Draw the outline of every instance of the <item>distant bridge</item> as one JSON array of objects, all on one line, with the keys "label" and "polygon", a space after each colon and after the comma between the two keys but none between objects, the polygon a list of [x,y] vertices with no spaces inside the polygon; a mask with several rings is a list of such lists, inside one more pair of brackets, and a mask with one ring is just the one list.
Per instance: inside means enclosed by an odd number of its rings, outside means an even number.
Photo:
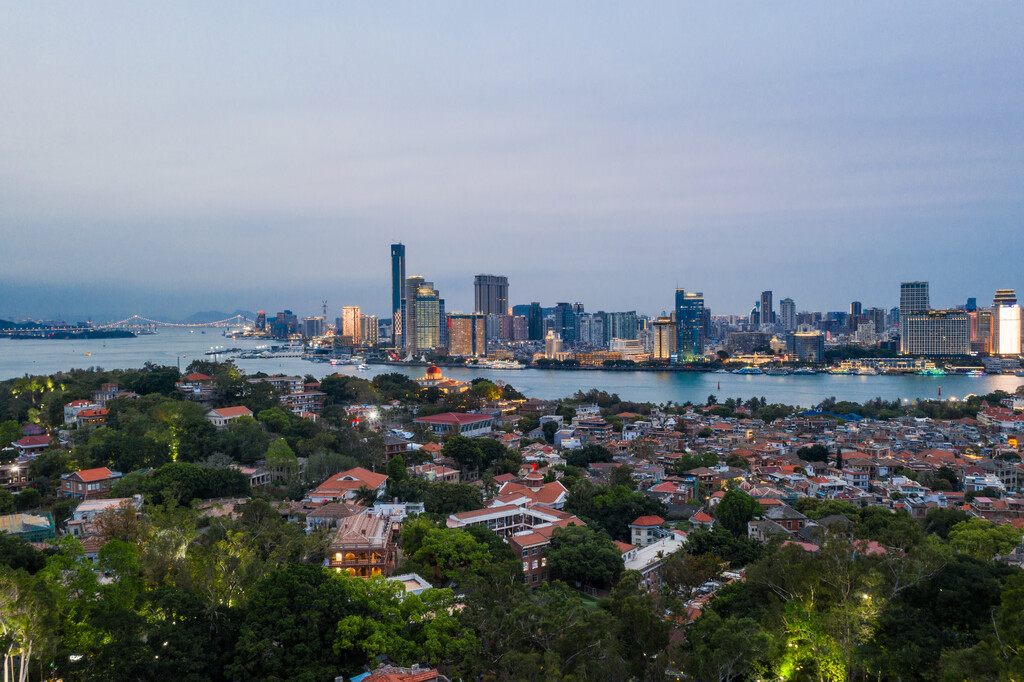
[{"label": "distant bridge", "polygon": [[132,316],[119,321],[101,325],[95,325],[94,328],[99,329],[154,327],[231,327],[248,325],[253,325],[254,321],[242,315],[238,315],[218,321],[203,323],[175,323],[155,320],[138,315]]}]

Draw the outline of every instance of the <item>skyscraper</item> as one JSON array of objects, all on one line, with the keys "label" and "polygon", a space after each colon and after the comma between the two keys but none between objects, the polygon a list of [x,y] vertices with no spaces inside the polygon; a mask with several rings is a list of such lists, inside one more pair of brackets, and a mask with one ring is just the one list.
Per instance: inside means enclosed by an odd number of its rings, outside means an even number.
[{"label": "skyscraper", "polygon": [[402,337],[403,333],[404,313],[406,292],[405,285],[406,276],[405,259],[405,246],[400,243],[391,245],[392,293],[393,344],[398,348],[404,345]]},{"label": "skyscraper", "polygon": [[969,355],[971,351],[970,334],[970,319],[968,313],[958,310],[930,310],[925,312],[901,314],[906,326],[901,331],[901,349],[905,346],[904,352],[914,355],[938,357],[961,356]]},{"label": "skyscraper", "polygon": [[474,283],[475,312],[489,314],[504,315],[508,314],[508,282],[507,277],[487,274],[479,274],[475,276]]},{"label": "skyscraper", "polygon": [[992,353],[1000,355],[1019,355],[1021,351],[1021,308],[1017,304],[1016,293],[1011,289],[1001,289],[996,292],[993,303],[992,316]]},{"label": "skyscraper", "polygon": [[421,276],[410,276],[405,279],[405,290],[401,304],[401,322],[404,332],[401,336],[402,347],[411,353],[415,353],[416,347],[415,331],[416,319],[416,308],[414,303],[418,289],[425,282]]},{"label": "skyscraper", "polygon": [[669,361],[672,353],[676,352],[676,334],[675,323],[672,317],[657,317],[653,323],[654,335],[654,346],[652,350],[652,359],[659,360]]},{"label": "skyscraper", "polygon": [[676,342],[677,362],[690,361],[703,355],[703,340],[701,332],[702,326],[704,301],[703,294],[699,292],[686,292],[682,289],[676,289],[675,311],[676,325]]},{"label": "skyscraper", "polygon": [[481,356],[486,355],[485,324],[485,315],[479,313],[469,314],[453,313],[448,316],[449,354],[455,356]]},{"label": "skyscraper", "polygon": [[795,302],[790,298],[785,298],[780,301],[779,315],[779,319],[784,331],[791,331],[795,330],[797,326],[796,319],[796,311]]},{"label": "skyscraper", "polygon": [[563,342],[572,343],[576,342],[576,316],[573,305],[566,302],[561,302],[556,304],[554,316],[554,328]]},{"label": "skyscraper", "polygon": [[413,276],[406,279],[406,311],[405,348],[408,353],[415,354],[428,352],[440,346],[441,339],[440,324],[441,300],[432,282],[426,282],[422,277]]},{"label": "skyscraper", "polygon": [[908,352],[907,336],[905,332],[907,316],[911,314],[925,313],[930,309],[929,294],[929,285],[927,281],[901,282],[900,291],[899,329],[901,338],[900,345],[900,352]]},{"label": "skyscraper", "polygon": [[543,312],[539,302],[531,302],[528,314],[528,340],[535,341],[543,340]]},{"label": "skyscraper", "polygon": [[850,303],[849,310],[849,315],[853,317],[861,316],[862,312],[862,305],[860,301],[854,301]]},{"label": "skyscraper", "polygon": [[360,321],[360,308],[357,306],[343,306],[341,319],[342,325],[337,331],[340,336],[351,338],[352,345],[360,345],[362,342],[362,331]]},{"label": "skyscraper", "polygon": [[378,318],[374,315],[360,315],[360,337],[363,345],[373,347],[378,343],[378,327],[379,323]]},{"label": "skyscraper", "polygon": [[775,323],[773,308],[773,292],[769,290],[761,292],[760,307],[759,311],[760,315],[759,320],[761,325],[769,325]]}]

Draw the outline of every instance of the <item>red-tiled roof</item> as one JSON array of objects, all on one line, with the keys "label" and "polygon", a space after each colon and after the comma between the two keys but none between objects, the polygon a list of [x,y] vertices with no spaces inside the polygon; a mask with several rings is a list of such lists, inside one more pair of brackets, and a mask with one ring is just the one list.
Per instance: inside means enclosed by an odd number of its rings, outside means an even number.
[{"label": "red-tiled roof", "polygon": [[242,416],[252,416],[252,411],[248,408],[244,406],[234,406],[232,407],[218,408],[211,411],[222,417],[227,418]]},{"label": "red-tiled roof", "polygon": [[709,515],[703,511],[699,511],[691,517],[691,521],[699,523],[712,523],[714,519]]},{"label": "red-tiled roof", "polygon": [[663,518],[655,515],[648,515],[637,518],[630,526],[642,526],[646,527],[651,526],[660,526],[665,522]]},{"label": "red-tiled roof", "polygon": [[335,475],[316,488],[312,493],[322,495],[328,493],[342,492],[352,490],[356,490],[363,485],[372,490],[376,489],[389,477],[358,467]]},{"label": "red-tiled roof", "polygon": [[195,372],[186,375],[182,377],[182,381],[187,382],[210,381],[214,380],[210,376],[200,373]]},{"label": "red-tiled roof", "polygon": [[50,441],[50,437],[46,435],[40,435],[38,436],[26,436],[14,442],[14,445],[25,448],[39,447],[41,446],[48,445]]},{"label": "red-tiled roof", "polygon": [[72,475],[79,477],[84,482],[93,482],[111,478],[116,473],[105,467],[100,467],[87,470],[83,470],[75,472]]}]

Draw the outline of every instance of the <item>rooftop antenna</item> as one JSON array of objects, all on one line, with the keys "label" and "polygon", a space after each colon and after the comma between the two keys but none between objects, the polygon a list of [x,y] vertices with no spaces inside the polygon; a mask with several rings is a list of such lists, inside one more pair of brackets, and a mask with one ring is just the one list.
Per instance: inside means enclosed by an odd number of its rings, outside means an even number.
[{"label": "rooftop antenna", "polygon": [[322,306],[323,316],[326,321],[327,315],[327,300],[322,300]]}]

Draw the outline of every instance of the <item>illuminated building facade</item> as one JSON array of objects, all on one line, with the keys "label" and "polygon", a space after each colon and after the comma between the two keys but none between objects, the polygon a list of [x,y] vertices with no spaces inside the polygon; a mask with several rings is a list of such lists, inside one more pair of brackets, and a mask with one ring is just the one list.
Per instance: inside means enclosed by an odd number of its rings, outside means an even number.
[{"label": "illuminated building facade", "polygon": [[901,339],[900,346],[900,351],[904,353],[913,353],[909,348],[907,336],[905,332],[907,317],[912,314],[926,313],[930,309],[929,294],[929,283],[921,281],[903,282],[900,288],[899,326]]},{"label": "illuminated building facade", "polygon": [[392,317],[393,321],[392,330],[392,341],[396,347],[402,347],[404,343],[403,335],[406,291],[405,284],[406,279],[405,256],[405,246],[400,243],[391,245],[392,289]]},{"label": "illuminated building facade", "polygon": [[967,312],[959,310],[931,310],[926,312],[904,315],[901,310],[901,317],[904,321],[904,327],[901,331],[901,348],[905,348],[903,352],[913,355],[940,357],[962,356],[969,355],[971,350],[970,337],[970,319]]},{"label": "illuminated building facade", "polygon": [[350,337],[352,345],[360,345],[362,342],[362,332],[360,320],[360,308],[357,306],[342,306],[342,326],[338,331],[339,335],[346,337]]},{"label": "illuminated building facade", "polygon": [[653,337],[654,341],[652,352],[652,359],[657,360],[666,361],[670,360],[671,356],[675,351],[676,347],[676,334],[675,323],[672,317],[657,317],[653,323],[654,335]]},{"label": "illuminated building facade", "polygon": [[1001,289],[996,292],[992,310],[992,355],[1014,356],[1021,354],[1021,311],[1013,289]]},{"label": "illuminated building facade", "polygon": [[504,315],[508,314],[508,277],[485,274],[475,275],[474,284],[475,312],[487,314]]},{"label": "illuminated building facade", "polygon": [[479,313],[469,314],[453,313],[448,315],[449,354],[455,356],[473,357],[486,355],[485,315]]},{"label": "illuminated building facade", "polygon": [[697,292],[686,292],[682,289],[677,289],[675,305],[676,343],[677,362],[690,361],[703,355],[703,340],[702,329],[704,301],[703,293]]}]

